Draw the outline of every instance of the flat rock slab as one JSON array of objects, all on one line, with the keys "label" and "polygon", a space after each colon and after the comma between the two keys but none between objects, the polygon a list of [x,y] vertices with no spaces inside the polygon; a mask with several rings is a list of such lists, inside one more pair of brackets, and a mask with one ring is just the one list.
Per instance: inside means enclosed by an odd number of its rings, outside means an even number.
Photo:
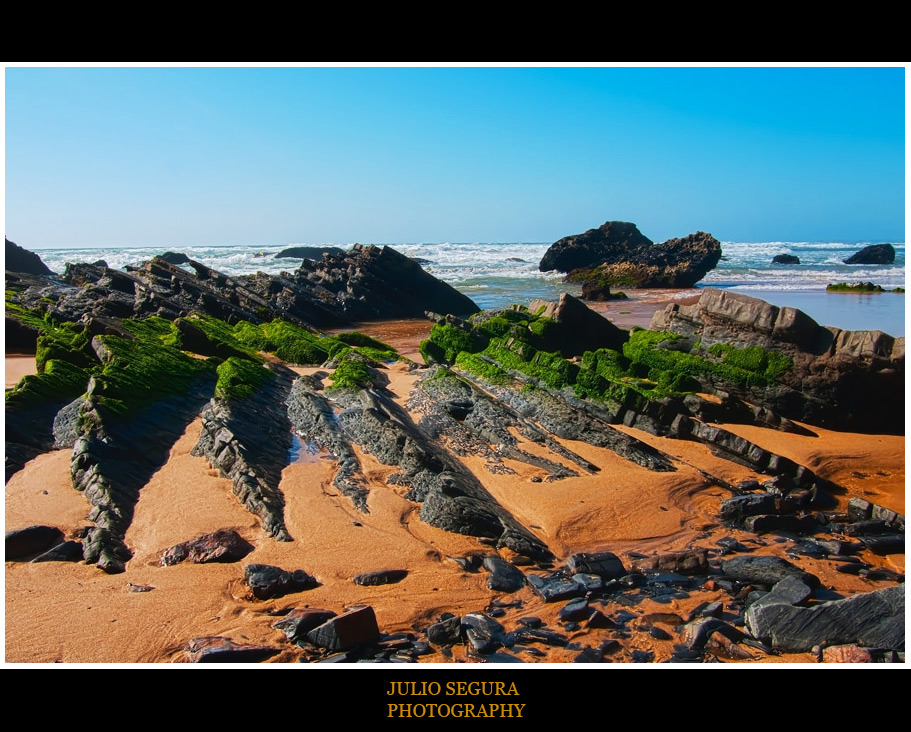
[{"label": "flat rock slab", "polygon": [[7,561],[21,558],[44,551],[64,541],[64,534],[59,528],[41,525],[35,525],[26,528],[5,532],[5,557]]},{"label": "flat rock slab", "polygon": [[904,648],[904,584],[822,604],[809,608],[803,608],[782,604],[762,604],[751,606],[745,614],[746,625],[753,636],[779,650],[791,652],[807,651],[818,645],[843,644],[856,644],[867,647],[900,650]]},{"label": "flat rock slab", "polygon": [[789,576],[796,577],[809,586],[813,588],[820,586],[818,578],[781,558],[770,556],[740,556],[722,562],[721,567],[726,578],[737,580],[741,582],[772,586]]},{"label": "flat rock slab", "polygon": [[191,661],[195,663],[257,663],[280,653],[282,649],[274,647],[259,645],[238,643],[226,637],[216,636],[193,638],[185,649]]},{"label": "flat rock slab", "polygon": [[397,583],[401,581],[408,575],[408,571],[404,569],[390,569],[358,574],[352,579],[356,584],[364,586],[376,586]]},{"label": "flat rock slab", "polygon": [[331,619],[307,633],[307,640],[317,646],[331,650],[346,650],[361,645],[378,642],[380,635],[375,613],[371,606],[362,606]]},{"label": "flat rock slab", "polygon": [[242,538],[236,531],[229,529],[222,529],[173,546],[164,551],[160,562],[164,566],[170,566],[185,561],[193,563],[227,563],[239,561],[245,557],[254,549],[253,545]]},{"label": "flat rock slab", "polygon": [[290,572],[271,565],[251,564],[244,568],[246,585],[247,583],[256,598],[264,600],[294,592],[302,591],[316,586],[316,581],[301,569]]},{"label": "flat rock slab", "polygon": [[805,583],[795,576],[790,576],[785,578],[773,586],[772,590],[764,595],[753,603],[757,605],[779,604],[794,605],[802,605],[812,596],[812,590]]}]

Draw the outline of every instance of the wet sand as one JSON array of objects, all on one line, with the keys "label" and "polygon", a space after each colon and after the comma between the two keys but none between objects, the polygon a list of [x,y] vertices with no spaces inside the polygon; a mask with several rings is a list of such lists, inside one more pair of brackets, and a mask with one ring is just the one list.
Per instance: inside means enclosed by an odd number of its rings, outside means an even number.
[{"label": "wet sand", "polygon": [[[369,513],[361,513],[332,486],[334,464],[320,455],[306,454],[285,469],[281,487],[286,498],[285,519],[294,542],[270,540],[206,460],[189,454],[199,437],[200,422],[196,419],[172,448],[170,458],[143,489],[126,541],[135,553],[124,574],[110,575],[80,563],[6,563],[6,662],[185,662],[185,643],[197,636],[225,635],[241,642],[260,642],[284,648],[271,662],[296,661],[303,652],[270,627],[278,611],[307,606],[341,611],[360,602],[374,607],[382,632],[419,632],[444,612],[459,614],[488,609],[492,600],[522,602],[499,619],[509,631],[520,617],[535,615],[557,630],[560,603],[545,604],[527,588],[507,596],[486,589],[487,573],[466,573],[448,557],[492,552],[476,539],[429,527],[417,518],[418,505],[404,499],[405,488],[384,483],[395,468],[381,465],[370,454],[358,453],[370,484]],[[755,535],[721,526],[715,515],[727,492],[709,483],[697,468],[731,482],[756,477],[747,469],[713,456],[703,445],[657,437],[629,428],[622,428],[674,457],[677,472],[653,473],[603,449],[565,440],[565,445],[602,468],[599,473],[549,482],[533,482],[540,469],[505,460],[513,475],[493,474],[475,457],[464,461],[494,496],[564,560],[572,552],[610,550],[628,562],[628,552],[650,553],[713,546],[719,537],[731,535],[742,541],[756,541]],[[728,425],[728,429],[806,465],[846,488],[842,504],[856,494],[902,511],[904,506],[904,437],[844,434],[814,429],[819,437],[793,436],[761,428]],[[68,450],[41,455],[10,480],[6,492],[6,529],[41,523],[55,524],[69,534],[88,523],[89,502],[70,486]],[[160,552],[174,544],[220,528],[234,528],[256,547],[241,563],[160,567]],[[318,579],[320,587],[266,602],[254,600],[242,583],[243,565],[254,562],[304,570]],[[631,610],[647,624],[651,613],[667,614],[657,625],[672,633],[674,614],[684,619],[698,603],[728,599],[710,580],[688,597],[663,603],[647,599],[631,608],[611,602],[603,611]],[[790,558],[842,593],[867,591],[888,585],[836,572],[833,562]],[[408,577],[394,586],[362,587],[351,582],[357,573],[390,568],[408,568]],[[635,632],[617,662],[634,649],[652,651],[657,662],[671,656],[673,641],[654,640],[647,632]],[[403,406],[416,376],[399,363],[390,367],[391,390]],[[400,323],[370,333],[398,346],[417,337],[413,324]],[[579,652],[548,647],[545,658],[522,655],[525,661],[568,662]],[[598,629],[569,633],[574,642],[593,646],[610,636]],[[788,545],[766,534],[756,552],[783,555]],[[864,555],[864,559],[903,572],[903,556],[884,560]],[[811,662],[809,654],[788,654],[763,662]],[[453,661],[470,661],[463,646],[455,646]],[[520,438],[519,448],[533,452],[540,448]],[[421,659],[422,663],[445,661],[439,653]],[[153,586],[150,592],[132,592],[135,585]]]},{"label": "wet sand", "polygon": [[16,385],[23,376],[36,373],[36,367],[34,354],[29,355],[7,354],[5,358],[5,387],[8,389]]}]

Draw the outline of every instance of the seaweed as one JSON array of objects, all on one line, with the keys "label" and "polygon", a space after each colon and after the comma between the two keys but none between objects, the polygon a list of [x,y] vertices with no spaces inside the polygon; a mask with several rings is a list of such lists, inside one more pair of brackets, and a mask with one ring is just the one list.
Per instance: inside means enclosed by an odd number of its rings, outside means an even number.
[{"label": "seaweed", "polygon": [[231,357],[217,367],[217,374],[218,378],[215,390],[216,397],[227,399],[239,399],[251,396],[257,388],[264,384],[269,378],[274,378],[275,374],[260,364],[246,359]]}]

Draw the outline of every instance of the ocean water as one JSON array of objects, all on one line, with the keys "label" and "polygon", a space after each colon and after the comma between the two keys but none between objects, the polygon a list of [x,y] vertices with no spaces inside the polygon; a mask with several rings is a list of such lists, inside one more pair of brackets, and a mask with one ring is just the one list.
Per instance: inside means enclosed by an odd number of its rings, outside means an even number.
[{"label": "ocean water", "polygon": [[[798,307],[822,324],[855,330],[881,330],[896,336],[905,334],[905,296],[891,293],[861,295],[825,293],[826,284],[837,282],[871,281],[886,288],[905,287],[905,245],[893,243],[897,257],[891,265],[845,265],[841,261],[867,244],[863,243],[821,242],[768,242],[758,243],[722,242],[722,261],[696,287],[717,287],[761,298],[779,306]],[[561,273],[539,273],[537,265],[550,243],[399,243],[390,245],[408,256],[425,259],[424,268],[473,299],[482,308],[529,302],[534,298],[555,299],[563,290],[578,295],[582,289],[577,285],[563,283]],[[234,276],[259,271],[275,274],[296,269],[300,260],[273,257],[290,244],[270,246],[172,247],[212,268]],[[51,269],[62,273],[66,262],[90,262],[102,259],[113,269],[139,263],[167,249],[163,247],[111,249],[97,248],[38,250],[39,254]],[[772,256],[783,253],[798,255],[801,265],[771,265]],[[655,297],[647,291],[633,291],[633,300]],[[679,296],[694,294],[694,290],[680,291]]]}]

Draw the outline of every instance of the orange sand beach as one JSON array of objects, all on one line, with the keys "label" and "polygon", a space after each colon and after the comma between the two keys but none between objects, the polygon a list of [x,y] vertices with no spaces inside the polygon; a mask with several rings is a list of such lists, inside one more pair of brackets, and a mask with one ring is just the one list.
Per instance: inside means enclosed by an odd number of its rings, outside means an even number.
[{"label": "orange sand beach", "polygon": [[[527,587],[509,596],[487,589],[487,573],[468,573],[450,558],[493,551],[476,539],[432,528],[417,519],[418,505],[404,498],[405,488],[384,483],[393,470],[362,451],[358,455],[370,484],[369,513],[361,513],[332,484],[334,464],[323,455],[306,453],[283,471],[281,488],[286,500],[285,519],[294,542],[273,541],[232,493],[231,484],[202,458],[190,455],[202,428],[197,418],[172,448],[169,459],[143,489],[125,540],[134,555],[123,574],[108,575],[81,562],[5,563],[5,659],[7,663],[183,663],[190,638],[224,635],[242,643],[263,643],[284,649],[269,662],[295,662],[305,653],[271,626],[283,611],[301,607],[324,608],[340,613],[356,604],[372,605],[382,633],[419,632],[447,611],[459,615],[489,609],[492,601],[503,601],[505,613],[497,619],[510,631],[523,616],[536,616],[559,631],[559,603],[546,604]],[[564,440],[566,446],[602,469],[597,474],[537,482],[543,472],[531,465],[505,460],[515,474],[493,474],[479,457],[463,459],[489,492],[556,553],[558,566],[573,552],[609,550],[626,560],[629,552],[652,554],[698,547],[712,548],[725,535],[749,542],[756,535],[722,526],[717,517],[720,502],[730,494],[705,479],[706,472],[730,483],[757,477],[746,468],[712,455],[704,445],[658,437],[624,426],[620,428],[672,456],[677,472],[653,473],[605,449]],[[789,434],[752,426],[724,425],[728,429],[773,452],[790,458],[847,489],[838,499],[842,505],[855,495],[904,514],[904,436],[841,434],[813,427],[816,437]],[[41,454],[7,483],[5,512],[6,530],[49,523],[70,534],[86,524],[90,503],[71,486],[69,450]],[[628,662],[634,650],[651,651],[656,662],[670,658],[674,641],[654,639],[645,629],[655,625],[673,634],[676,618],[686,618],[697,604],[729,598],[709,580],[687,598],[661,603],[648,599],[625,609],[640,616],[613,662]],[[242,563],[159,566],[162,551],[179,542],[223,528],[233,528],[256,548]],[[302,568],[321,583],[317,588],[267,601],[253,600],[243,582],[243,563],[273,564],[288,569]],[[359,327],[418,361],[417,346],[430,327],[426,321],[391,321]],[[894,584],[836,572],[834,561],[788,558],[846,596]],[[608,303],[603,312],[627,310],[618,325],[647,325],[657,303]],[[355,574],[390,568],[406,568],[409,575],[398,584],[369,587],[352,583]],[[417,375],[398,365],[389,366],[390,390],[403,408]],[[28,357],[6,356],[6,385],[35,367]],[[524,661],[570,662],[578,651],[548,646],[543,656],[522,655]],[[583,629],[568,634],[575,644],[593,646],[612,635],[610,630]],[[813,662],[811,654],[767,655],[757,652],[752,662]],[[423,662],[474,662],[463,646],[454,646],[452,659],[436,654],[419,658]],[[765,534],[757,553],[783,555],[789,543]],[[904,555],[881,558],[864,553],[863,560],[903,573]],[[534,453],[542,448],[518,436],[521,449]],[[606,615],[621,606],[601,608]]]}]

